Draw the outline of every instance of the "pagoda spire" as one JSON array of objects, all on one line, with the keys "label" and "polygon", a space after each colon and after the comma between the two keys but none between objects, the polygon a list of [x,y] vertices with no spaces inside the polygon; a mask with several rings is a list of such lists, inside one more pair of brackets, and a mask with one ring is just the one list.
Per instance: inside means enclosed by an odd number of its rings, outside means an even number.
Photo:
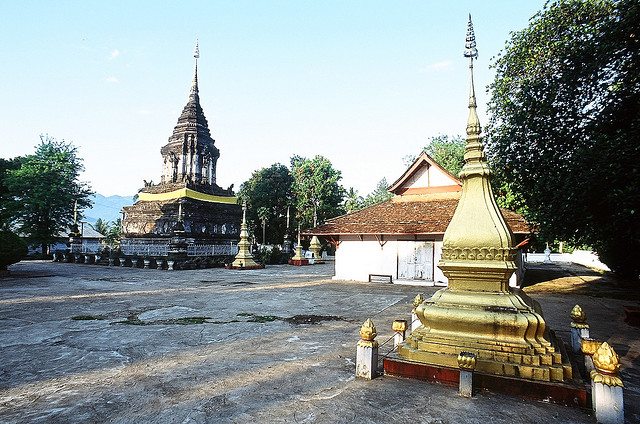
[{"label": "pagoda spire", "polygon": [[477,52],[475,37],[471,16],[469,13],[469,18],[467,28],[464,56],[469,58],[470,80],[469,110],[469,114],[467,126],[467,134],[477,136],[481,134],[481,129],[477,112],[477,106],[475,93],[473,69],[473,60],[478,58],[478,50]]},{"label": "pagoda spire", "polygon": [[548,331],[538,303],[510,287],[509,280],[515,269],[513,245],[513,236],[500,211],[492,193],[489,168],[483,149],[473,78],[473,62],[478,56],[472,22],[469,15],[464,56],[469,59],[470,79],[469,111],[463,169],[460,174],[462,193],[454,214],[443,236],[441,259],[437,265],[448,279],[448,286],[417,306],[415,312],[422,325],[413,331],[410,337],[396,349],[402,359],[448,368],[459,366],[458,357],[459,352],[471,352],[477,356],[476,370],[483,373],[513,378],[544,381],[558,381],[571,380],[572,370]]},{"label": "pagoda spire", "polygon": [[194,52],[195,64],[194,76],[190,92],[190,98],[193,98],[198,95],[199,91],[198,86],[198,60],[200,56],[199,49],[199,43],[197,39]]}]

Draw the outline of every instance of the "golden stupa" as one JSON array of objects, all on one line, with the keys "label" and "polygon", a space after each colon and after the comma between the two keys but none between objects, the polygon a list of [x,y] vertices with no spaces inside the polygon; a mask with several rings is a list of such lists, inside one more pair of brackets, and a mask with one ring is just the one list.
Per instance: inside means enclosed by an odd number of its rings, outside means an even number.
[{"label": "golden stupa", "polygon": [[422,323],[397,350],[401,359],[439,367],[458,368],[458,355],[462,352],[471,352],[477,357],[476,372],[541,381],[564,381],[572,378],[572,368],[567,359],[562,357],[555,339],[546,326],[540,305],[520,291],[509,287],[509,278],[516,268],[513,259],[513,237],[494,199],[490,182],[490,172],[483,149],[480,124],[478,119],[473,77],[473,60],[478,58],[471,17],[469,17],[465,55],[469,60],[471,82],[465,153],[465,163],[460,175],[463,185],[461,198],[454,215],[444,235],[442,258],[438,265],[448,279],[448,287],[439,291],[416,307],[416,313]]}]

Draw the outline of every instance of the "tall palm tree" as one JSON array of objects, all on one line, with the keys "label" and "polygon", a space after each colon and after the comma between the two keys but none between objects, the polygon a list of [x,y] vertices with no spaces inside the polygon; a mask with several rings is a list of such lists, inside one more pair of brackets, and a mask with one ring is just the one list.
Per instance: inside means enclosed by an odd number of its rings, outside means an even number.
[{"label": "tall palm tree", "polygon": [[264,207],[260,207],[259,209],[258,207],[257,213],[258,217],[262,223],[263,236],[262,243],[263,245],[266,244],[266,223],[269,218],[270,214],[270,212],[268,208]]}]

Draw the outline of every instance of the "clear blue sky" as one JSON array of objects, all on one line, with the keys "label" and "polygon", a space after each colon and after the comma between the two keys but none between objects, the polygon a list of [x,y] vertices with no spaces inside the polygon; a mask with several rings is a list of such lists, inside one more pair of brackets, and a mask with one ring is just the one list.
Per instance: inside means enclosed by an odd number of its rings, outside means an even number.
[{"label": "clear blue sky", "polygon": [[200,99],[221,155],[218,165],[218,182],[223,188],[233,183],[236,188],[257,169],[278,162],[286,164],[294,153],[303,156],[325,155],[342,173],[344,187],[355,187],[362,194],[369,193],[383,176],[391,183],[404,171],[403,156],[418,153],[431,135],[464,133],[468,90],[467,63],[462,56],[468,12],[473,16],[480,57],[475,70],[481,121],[485,123],[486,86],[492,78],[489,60],[501,50],[510,31],[522,29],[545,1],[321,1],[6,1],[0,2],[0,94],[0,158],[31,153],[43,133],[75,143],[87,169],[83,176],[101,194],[134,194],[143,184],[143,179],[158,181],[161,169],[160,147],[165,144],[187,99],[193,71],[193,49],[196,36],[200,42]]}]

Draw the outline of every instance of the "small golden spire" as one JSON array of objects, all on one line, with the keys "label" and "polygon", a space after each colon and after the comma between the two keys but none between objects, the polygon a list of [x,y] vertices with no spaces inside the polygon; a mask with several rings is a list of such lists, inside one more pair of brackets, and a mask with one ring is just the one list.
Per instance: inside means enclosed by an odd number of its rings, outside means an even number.
[{"label": "small golden spire", "polygon": [[582,329],[589,328],[589,326],[586,322],[586,314],[583,310],[579,305],[575,305],[571,311],[571,320],[572,318],[571,326],[578,329]]},{"label": "small golden spire", "polygon": [[597,349],[601,346],[603,342],[594,339],[588,338],[584,338],[586,339],[581,339],[581,350],[584,355],[592,356],[596,353]]},{"label": "small golden spire", "polygon": [[459,368],[466,371],[474,371],[477,362],[476,355],[470,352],[463,352],[458,355],[457,360]]},{"label": "small golden spire", "polygon": [[242,224],[246,226],[246,220],[247,202],[245,198],[243,201],[242,210],[243,208],[243,217]]},{"label": "small golden spire", "polygon": [[610,386],[623,386],[622,380],[619,378],[618,374],[620,366],[619,357],[612,347],[607,342],[603,342],[593,355],[593,361],[595,368],[591,373],[592,380],[596,383],[601,383]]},{"label": "small golden spire", "polygon": [[417,307],[424,302],[424,298],[422,294],[419,294],[415,296],[415,297],[412,304],[413,304],[414,308]]},{"label": "small golden spire", "polygon": [[370,342],[374,341],[377,334],[376,328],[372,320],[369,317],[363,324],[360,329],[359,333],[362,341]]},{"label": "small golden spire", "polygon": [[475,37],[471,16],[469,13],[469,18],[465,46],[464,56],[469,58],[470,80],[469,113],[468,121],[466,130],[468,135],[474,135],[478,136],[481,132],[481,128],[477,112],[477,105],[475,93],[473,69],[473,60],[478,58],[478,50],[477,52]]},{"label": "small golden spire", "polygon": [[403,333],[406,331],[407,327],[407,321],[405,320],[394,320],[392,324],[392,330],[395,332],[399,332]]}]

